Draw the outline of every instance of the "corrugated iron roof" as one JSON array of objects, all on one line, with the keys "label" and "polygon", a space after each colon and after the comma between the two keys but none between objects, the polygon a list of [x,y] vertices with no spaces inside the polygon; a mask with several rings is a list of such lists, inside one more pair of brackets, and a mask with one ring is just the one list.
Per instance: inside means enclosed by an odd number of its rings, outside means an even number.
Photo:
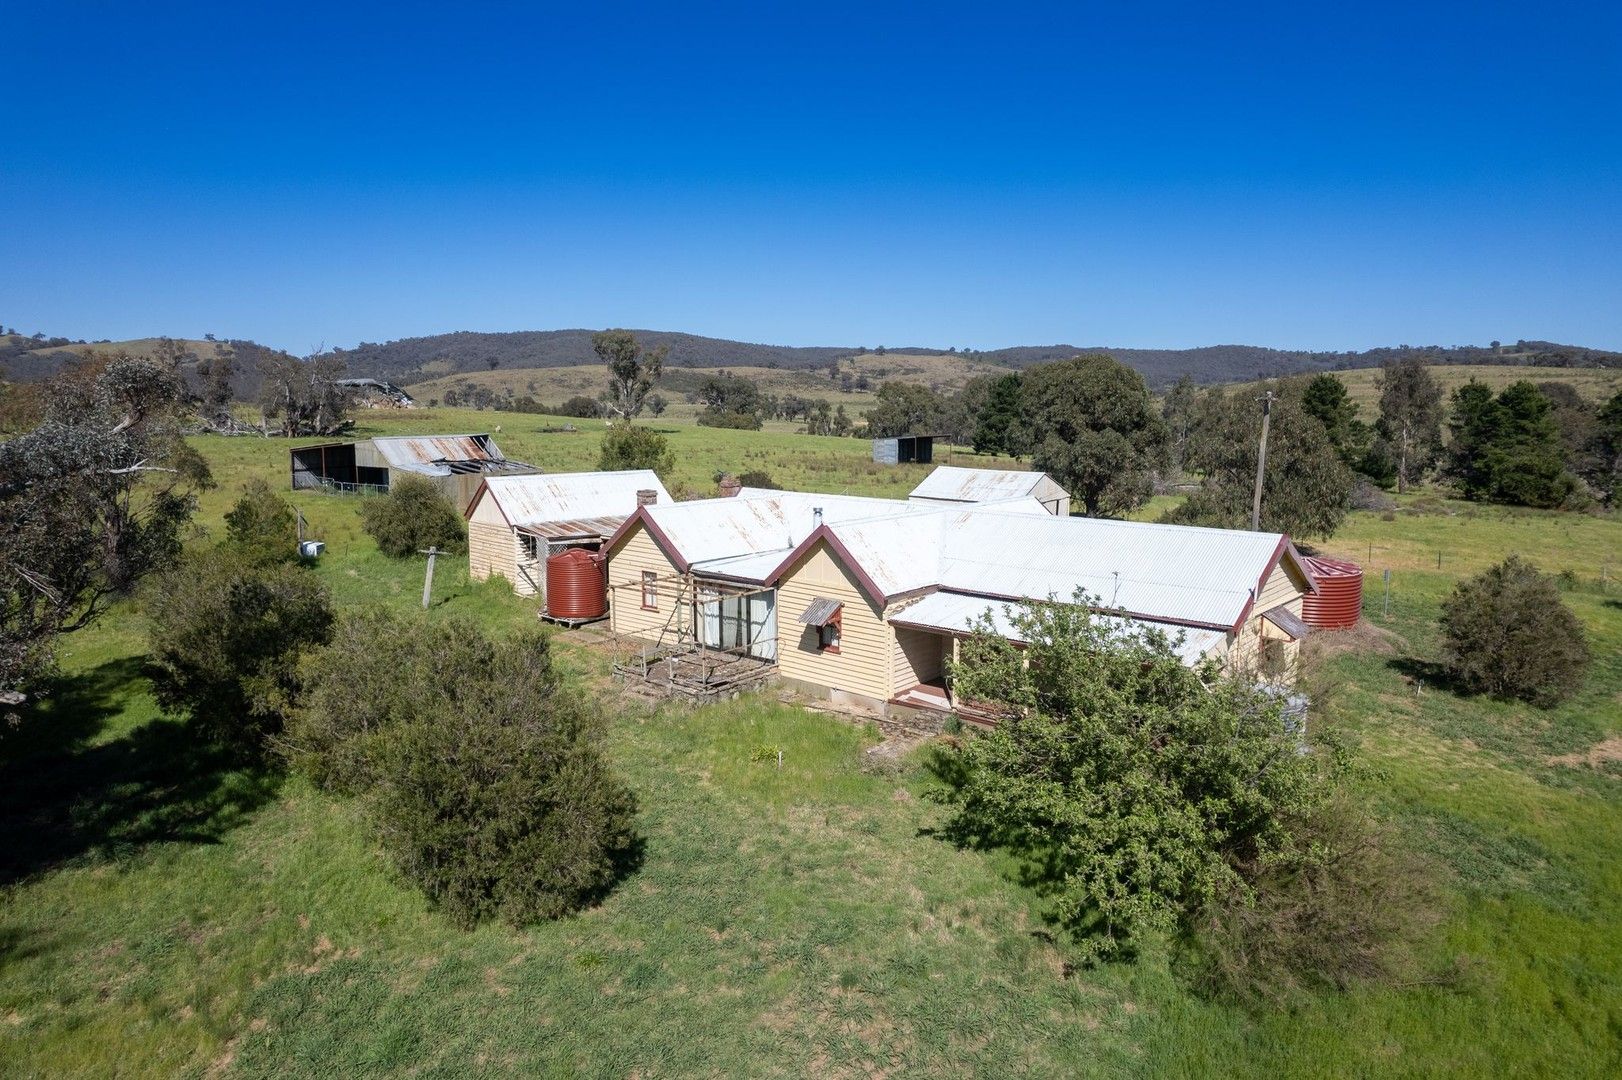
[{"label": "corrugated iron roof", "polygon": [[842,608],[842,603],[834,599],[819,597],[815,597],[798,619],[801,624],[820,628],[830,622],[838,615]]},{"label": "corrugated iron roof", "polygon": [[655,473],[650,470],[623,470],[603,472],[540,474],[490,477],[485,483],[487,498],[493,498],[511,524],[518,527],[531,526],[546,522],[563,522],[612,517],[617,521],[602,535],[607,535],[637,508],[637,492],[644,489],[656,491],[660,503],[669,503],[671,497]]},{"label": "corrugated iron roof", "polygon": [[[987,619],[994,634],[1016,641],[1023,641],[1012,617],[1024,604],[958,592],[943,591],[930,594],[890,616],[889,621],[894,624],[962,636],[974,633]],[[1222,631],[1187,627],[1153,620],[1098,615],[1094,618],[1100,625],[1123,634],[1147,629],[1163,633],[1182,663],[1192,666],[1214,649],[1226,643],[1227,635]]]},{"label": "corrugated iron roof", "polygon": [[1054,516],[1029,497],[996,503],[957,505],[748,489],[735,497],[649,507],[649,518],[682,561],[699,573],[765,583],[817,527],[816,508],[822,508],[821,522],[873,590],[886,598],[935,589],[1017,599],[1070,601],[1082,590],[1093,606],[1147,619],[1226,630],[1236,624],[1254,601],[1253,594],[1286,539],[1281,534]]},{"label": "corrugated iron roof", "polygon": [[1020,470],[997,470],[939,466],[912,490],[909,497],[944,501],[978,503],[1030,496],[1049,479],[1045,473]]},{"label": "corrugated iron roof", "polygon": [[947,533],[941,557],[939,584],[944,588],[1011,597],[1070,600],[1082,589],[1096,606],[1159,620],[1227,628],[1235,624],[1253,599],[1252,594],[1285,538],[1279,534],[1096,519],[1008,514],[996,508],[982,508],[966,514],[961,525]]},{"label": "corrugated iron roof", "polygon": [[534,523],[516,526],[517,531],[548,540],[559,540],[589,538],[605,538],[613,533],[629,515],[603,516]]},{"label": "corrugated iron roof", "polygon": [[1295,640],[1301,640],[1310,632],[1310,628],[1301,617],[1286,606],[1280,605],[1263,612],[1261,616]]},{"label": "corrugated iron roof", "polygon": [[441,476],[462,472],[502,471],[530,467],[519,462],[509,462],[487,433],[454,435],[374,437],[372,442],[377,451],[388,463],[391,469]]}]

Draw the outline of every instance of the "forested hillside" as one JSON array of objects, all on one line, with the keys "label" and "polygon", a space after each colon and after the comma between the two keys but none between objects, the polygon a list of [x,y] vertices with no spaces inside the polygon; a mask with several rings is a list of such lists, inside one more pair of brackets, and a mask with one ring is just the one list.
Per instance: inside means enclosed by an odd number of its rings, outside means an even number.
[{"label": "forested hillside", "polygon": [[[1375,367],[1388,360],[1419,352],[1432,364],[1488,364],[1560,367],[1622,367],[1622,353],[1540,341],[1474,346],[1403,345],[1352,352],[1285,350],[1245,345],[1220,345],[1174,350],[1064,344],[1021,346],[992,350],[865,345],[797,347],[741,342],[666,331],[634,330],[639,341],[648,348],[668,347],[667,368],[757,368],[810,371],[855,358],[887,357],[901,366],[928,357],[968,361],[980,372],[991,366],[1016,370],[1085,353],[1103,352],[1138,370],[1153,389],[1163,389],[1186,375],[1201,385],[1269,378],[1290,374]],[[499,370],[559,368],[599,364],[591,349],[591,329],[495,333],[461,332],[359,345],[334,351],[350,376],[373,376],[405,386],[459,374]],[[14,332],[0,336],[0,378],[26,381],[50,376],[72,357],[100,349],[146,353],[168,339],[89,343],[62,338],[26,337]],[[248,357],[264,348],[245,341],[220,342],[173,339],[182,350],[205,360],[222,345],[231,345],[238,359],[236,378],[247,395],[254,389],[254,365]]]}]

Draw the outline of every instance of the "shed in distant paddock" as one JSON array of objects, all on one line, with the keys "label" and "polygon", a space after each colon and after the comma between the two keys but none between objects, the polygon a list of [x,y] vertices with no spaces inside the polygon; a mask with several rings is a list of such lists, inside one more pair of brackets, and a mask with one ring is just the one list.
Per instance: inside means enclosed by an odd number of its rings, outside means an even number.
[{"label": "shed in distant paddock", "polygon": [[872,440],[872,460],[876,463],[886,464],[931,463],[933,459],[933,441],[944,436],[935,434],[913,434],[886,438],[876,438]]},{"label": "shed in distant paddock", "polygon": [[289,450],[292,489],[325,489],[343,492],[387,493],[397,474],[410,473],[431,477],[462,512],[487,476],[536,473],[534,466],[506,459],[489,434],[453,435],[378,437],[366,440],[317,444]]},{"label": "shed in distant paddock", "polygon": [[470,578],[481,581],[495,575],[506,578],[520,595],[537,595],[545,593],[546,559],[572,548],[583,548],[594,556],[600,547],[639,506],[671,503],[671,498],[656,474],[647,469],[599,472],[487,477],[467,507]]}]

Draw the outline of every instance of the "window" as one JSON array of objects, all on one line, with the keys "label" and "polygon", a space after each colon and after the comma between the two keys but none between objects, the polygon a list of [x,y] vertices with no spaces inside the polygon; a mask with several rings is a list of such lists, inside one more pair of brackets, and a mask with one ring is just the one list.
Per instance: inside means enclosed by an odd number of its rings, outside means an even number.
[{"label": "window", "polygon": [[642,609],[647,610],[657,610],[657,576],[655,571],[643,571],[641,575],[642,587]]},{"label": "window", "polygon": [[840,616],[837,615],[818,629],[818,642],[820,651],[836,654],[840,652],[841,631]]}]

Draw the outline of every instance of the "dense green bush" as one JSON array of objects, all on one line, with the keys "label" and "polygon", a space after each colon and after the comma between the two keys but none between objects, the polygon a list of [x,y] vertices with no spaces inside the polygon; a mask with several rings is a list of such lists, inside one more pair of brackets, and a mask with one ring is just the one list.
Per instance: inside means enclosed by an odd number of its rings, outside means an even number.
[{"label": "dense green bush", "polygon": [[727,429],[746,430],[760,430],[763,424],[759,414],[752,412],[725,412],[713,409],[704,409],[698,416],[696,421],[699,426]]},{"label": "dense green bush", "polygon": [[650,469],[667,482],[675,467],[674,454],[664,436],[652,429],[621,421],[609,426],[602,436],[598,468],[605,471]]},{"label": "dense green bush", "polygon": [[782,486],[774,481],[767,472],[759,470],[745,471],[736,478],[743,487],[761,489],[782,490]]},{"label": "dense green bush", "polygon": [[1397,843],[1390,831],[1343,796],[1322,805],[1291,829],[1293,846],[1240,867],[1240,877],[1249,884],[1246,894],[1220,894],[1198,915],[1193,936],[1202,986],[1222,996],[1261,1006],[1290,1006],[1317,990],[1346,990],[1357,984],[1411,982],[1426,975],[1416,964],[1424,942],[1439,920],[1440,911],[1431,868]]},{"label": "dense green bush", "polygon": [[1198,913],[1213,903],[1250,900],[1255,882],[1246,872],[1267,862],[1269,855],[1303,846],[1296,830],[1332,795],[1339,765],[1333,754],[1303,754],[1281,720],[1279,701],[1255,687],[1186,668],[1163,636],[1147,631],[1124,633],[1092,618],[1080,596],[1075,605],[1035,605],[1012,614],[1024,650],[995,633],[980,632],[965,642],[961,662],[952,666],[959,699],[989,703],[1002,717],[995,730],[971,740],[957,757],[952,834],[964,842],[1011,848],[1041,868],[1061,919],[1076,932],[1088,960],[1125,956],[1146,935],[1188,931]]},{"label": "dense green bush", "polygon": [[1443,605],[1444,659],[1448,670],[1461,690],[1523,700],[1545,707],[1569,698],[1581,685],[1591,658],[1582,625],[1561,599],[1555,578],[1540,573],[1534,565],[1514,555],[1477,576],[1459,583]]},{"label": "dense green bush", "polygon": [[408,474],[394,481],[387,496],[367,498],[362,507],[363,527],[384,554],[398,558],[413,556],[433,546],[450,553],[465,550],[465,529],[462,517],[451,501],[430,478]]},{"label": "dense green bush", "polygon": [[285,744],[296,767],[330,790],[369,793],[386,849],[397,866],[455,921],[466,926],[491,916],[518,925],[565,914],[591,901],[614,881],[635,848],[633,796],[611,771],[601,748],[603,720],[578,693],[562,685],[543,632],[493,642],[474,624],[455,620],[427,625],[375,612],[344,619],[332,645],[304,668],[310,692],[289,728]]},{"label": "dense green bush", "polygon": [[207,735],[252,753],[260,753],[281,728],[300,688],[299,656],[325,643],[331,636],[333,616],[328,593],[318,579],[295,564],[258,565],[228,546],[190,553],[177,567],[154,580],[147,596],[152,680],[159,702],[167,709],[186,712]]},{"label": "dense green bush", "polygon": [[569,398],[560,405],[558,411],[559,415],[578,418],[594,418],[600,416],[602,409],[601,403],[596,399],[582,395],[577,395]]},{"label": "dense green bush", "polygon": [[251,562],[266,564],[298,561],[297,524],[294,509],[263,480],[253,479],[245,486],[244,493],[225,516],[226,528],[226,544]]}]

